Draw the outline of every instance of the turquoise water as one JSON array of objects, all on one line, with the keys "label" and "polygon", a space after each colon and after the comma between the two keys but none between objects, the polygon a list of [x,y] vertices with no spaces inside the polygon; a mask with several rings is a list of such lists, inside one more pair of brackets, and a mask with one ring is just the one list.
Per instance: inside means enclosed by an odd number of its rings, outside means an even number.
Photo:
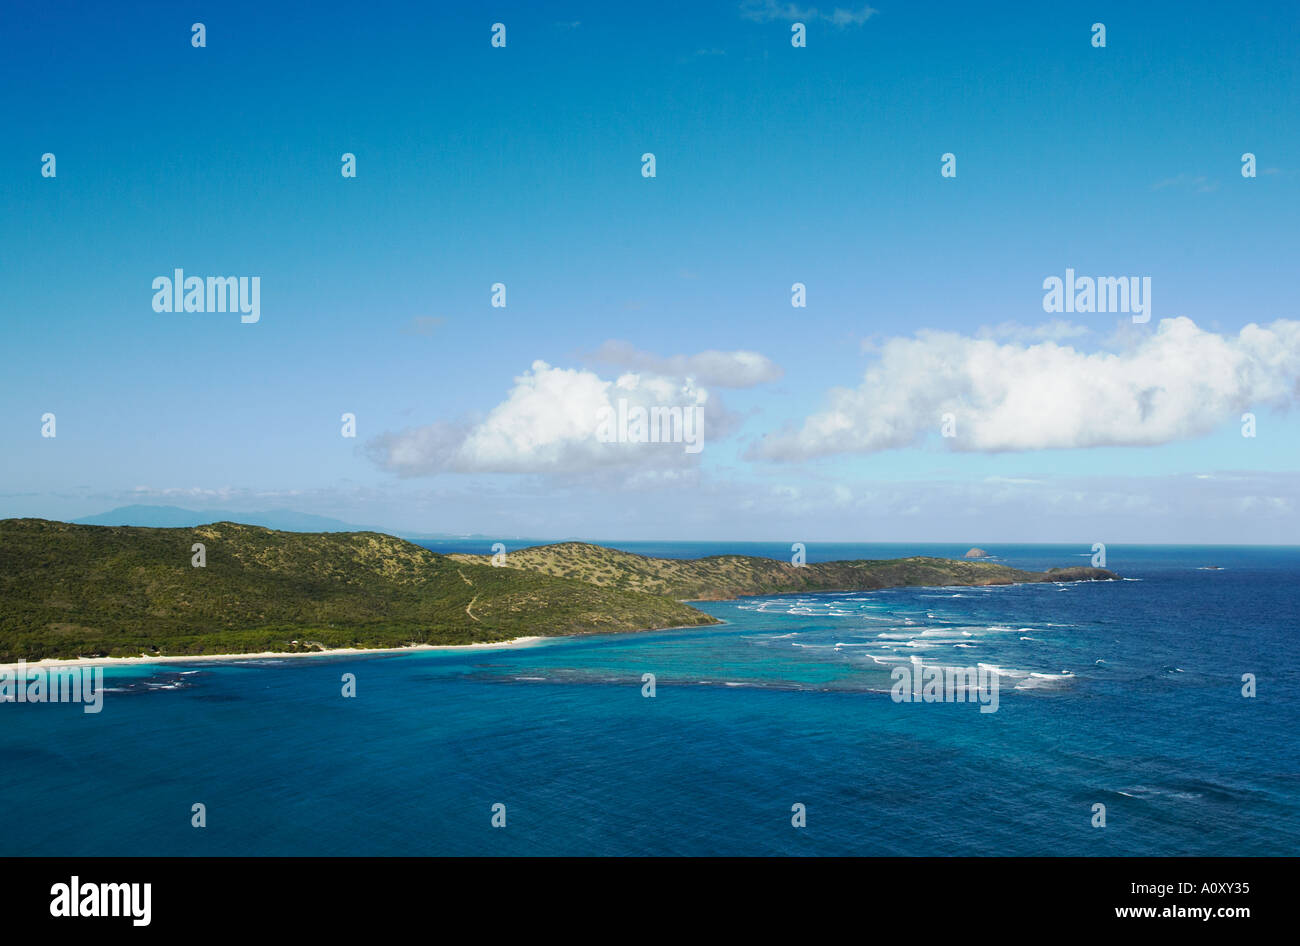
[{"label": "turquoise water", "polygon": [[[1295,854],[1300,847],[1300,584],[1300,548],[1110,548],[1108,564],[1129,581],[764,597],[700,605],[728,623],[723,627],[568,639],[511,649],[110,668],[103,712],[92,716],[71,705],[0,705],[0,831],[9,854],[723,854],[1170,854],[1219,855]],[[985,714],[973,703],[895,703],[890,670],[915,656],[928,666],[998,667],[999,709]],[[1087,563],[1086,547],[988,546],[1000,562],[1032,568]],[[635,552],[688,556],[734,551],[788,558],[788,545],[623,544]],[[955,547],[808,546],[809,559],[960,553]],[[191,828],[191,805],[206,804],[208,827]],[[1257,675],[1258,697],[1241,696],[1243,673]],[[791,805],[806,805],[807,828],[791,827]],[[357,677],[357,698],[340,697],[344,673]],[[506,805],[506,828],[490,825],[495,803]],[[642,696],[644,673],[656,675],[656,696]],[[1091,826],[1097,803],[1106,807],[1106,827]]]}]

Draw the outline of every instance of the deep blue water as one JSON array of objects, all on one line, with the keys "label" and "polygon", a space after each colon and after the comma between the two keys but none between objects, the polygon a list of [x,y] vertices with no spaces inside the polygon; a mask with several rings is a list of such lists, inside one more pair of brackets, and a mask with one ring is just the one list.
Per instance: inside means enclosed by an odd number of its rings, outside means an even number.
[{"label": "deep blue water", "polygon": [[[103,713],[89,716],[76,706],[0,704],[0,831],[6,853],[23,855],[220,854],[440,854],[1295,855],[1300,842],[1300,548],[1109,547],[1107,565],[1130,580],[1119,582],[766,597],[701,605],[729,623],[715,628],[554,640],[518,649],[112,668]],[[998,712],[982,713],[971,703],[895,703],[889,669],[913,656],[938,666],[994,665],[1000,669]],[[1004,563],[1031,568],[1088,563],[1087,546],[984,546]],[[645,554],[691,556],[735,551],[789,559],[789,544],[612,543]],[[961,553],[957,546],[808,545],[808,560]],[[358,698],[340,697],[343,673],[357,674]],[[488,551],[488,543],[446,542],[432,549]],[[189,826],[194,802],[207,806],[208,828]],[[491,827],[491,805],[506,804],[507,827]],[[807,805],[807,828],[789,823],[794,803]],[[1243,673],[1257,675],[1258,696],[1241,696]],[[656,674],[657,696],[642,697],[642,673]],[[1106,828],[1091,826],[1096,803],[1106,805]]]}]

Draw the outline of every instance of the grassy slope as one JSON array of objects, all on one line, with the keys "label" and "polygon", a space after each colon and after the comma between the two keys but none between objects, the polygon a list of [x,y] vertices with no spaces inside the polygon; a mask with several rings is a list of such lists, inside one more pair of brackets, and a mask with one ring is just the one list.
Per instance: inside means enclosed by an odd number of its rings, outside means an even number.
[{"label": "grassy slope", "polygon": [[[227,522],[179,529],[84,526],[33,519],[0,520],[0,661],[84,655],[189,654],[301,650],[340,646],[381,647],[420,643],[453,644],[500,640],[532,634],[549,635],[715,623],[711,617],[669,598],[511,569],[450,560],[406,541],[378,533],[292,534]],[[191,566],[191,544],[206,544],[207,567]]]},{"label": "grassy slope", "polygon": [[[506,567],[577,579],[610,588],[647,592],[682,600],[715,600],[747,595],[791,592],[868,590],[904,586],[989,585],[1023,582],[1112,579],[1118,576],[1108,570],[1085,567],[1054,569],[1044,573],[1024,571],[993,563],[921,557],[891,560],[851,561],[811,564],[800,567],[763,557],[726,555],[690,560],[651,558],[587,543],[572,542],[532,547],[507,553]],[[456,554],[448,557],[467,564],[486,562],[490,556]]]}]

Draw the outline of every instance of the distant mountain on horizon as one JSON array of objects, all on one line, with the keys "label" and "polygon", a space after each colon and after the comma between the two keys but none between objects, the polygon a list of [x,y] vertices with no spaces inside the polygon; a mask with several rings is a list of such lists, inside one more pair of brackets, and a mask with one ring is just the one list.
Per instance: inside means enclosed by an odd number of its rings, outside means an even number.
[{"label": "distant mountain on horizon", "polygon": [[157,528],[188,528],[223,521],[260,526],[278,531],[312,533],[349,532],[378,532],[408,539],[472,539],[489,537],[473,535],[464,536],[447,533],[407,533],[371,525],[359,525],[328,517],[281,508],[255,512],[240,512],[229,510],[193,510],[175,506],[134,504],[115,508],[106,512],[67,521],[79,525],[126,526]]}]

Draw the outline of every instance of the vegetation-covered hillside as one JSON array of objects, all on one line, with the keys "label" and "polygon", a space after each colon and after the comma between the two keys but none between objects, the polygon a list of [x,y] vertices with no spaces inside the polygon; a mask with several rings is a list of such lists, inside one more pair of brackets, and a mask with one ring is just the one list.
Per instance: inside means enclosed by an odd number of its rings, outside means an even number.
[{"label": "vegetation-covered hillside", "polygon": [[[585,543],[564,543],[509,552],[504,567],[491,567],[489,556],[435,554],[404,540],[376,532],[295,533],[225,522],[189,528],[145,528],[78,525],[35,519],[0,520],[0,662],[51,657],[214,654],[492,642],[523,636],[625,631],[718,623],[714,618],[681,602],[773,593],[866,590],[902,586],[981,585],[1116,578],[1109,570],[1081,567],[1031,573],[987,562],[924,558],[794,565],[761,557],[717,556],[694,560],[656,559]],[[205,567],[193,565],[194,543],[204,545]]]},{"label": "vegetation-covered hillside", "polygon": [[[588,543],[570,542],[509,551],[505,563],[507,567],[578,579],[605,587],[663,595],[682,600],[714,600],[749,595],[796,592],[869,590],[905,586],[993,585],[1029,582],[1115,579],[1117,575],[1105,569],[1086,567],[1058,568],[1043,572],[1031,572],[987,562],[918,557],[890,560],[864,560],[808,564],[798,567],[788,563],[762,557],[729,555],[694,559],[651,558]],[[448,557],[467,563],[485,563],[490,556],[456,554]]]},{"label": "vegetation-covered hillside", "polygon": [[[206,654],[486,642],[523,636],[630,630],[715,623],[715,619],[672,599],[513,569],[455,561],[382,533],[290,533],[225,522],[191,528],[164,529],[76,525],[35,519],[0,520],[0,661],[97,655]],[[206,567],[192,566],[192,544],[205,545]]]}]

